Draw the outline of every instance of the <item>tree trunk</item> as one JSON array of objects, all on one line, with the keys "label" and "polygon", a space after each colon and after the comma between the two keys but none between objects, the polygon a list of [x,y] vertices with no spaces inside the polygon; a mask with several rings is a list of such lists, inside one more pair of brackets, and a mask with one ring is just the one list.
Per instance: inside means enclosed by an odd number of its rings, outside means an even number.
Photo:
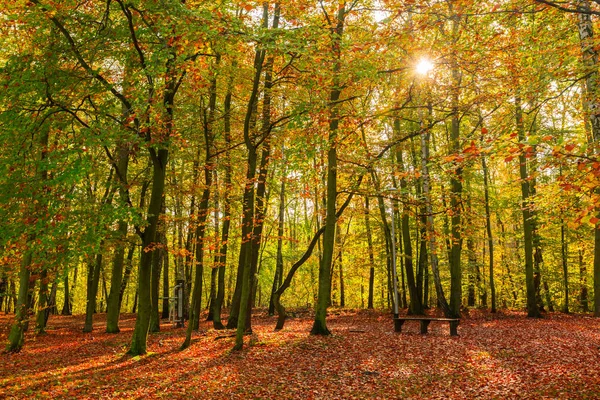
[{"label": "tree trunk", "polygon": [[64,281],[64,300],[61,315],[72,315],[72,309],[69,286],[69,273],[68,270],[65,274]]},{"label": "tree trunk", "polygon": [[96,305],[96,301],[100,277],[100,271],[102,267],[103,256],[101,252],[104,245],[101,242],[100,248],[100,252],[95,256],[95,260],[90,260],[88,263],[87,292],[86,314],[83,332],[92,332],[93,328],[93,314],[95,313]]},{"label": "tree trunk", "polygon": [[[437,254],[436,235],[435,229],[433,208],[431,198],[431,180],[429,170],[430,155],[429,150],[430,132],[421,117],[421,133],[420,137],[422,155],[421,153],[422,190],[425,203],[424,207],[426,216],[426,232],[429,239],[429,259],[432,271],[437,300],[437,302],[446,317],[450,317],[452,313],[446,299],[441,282],[439,271],[439,267]],[[431,119],[432,108],[428,106],[429,114],[429,119]],[[431,125],[428,120],[427,126]]]},{"label": "tree trunk", "polygon": [[166,235],[163,236],[165,248],[161,249],[162,254],[163,270],[162,274],[163,278],[163,296],[161,317],[165,319],[169,317],[169,299],[170,295],[169,290],[169,252],[166,247],[167,243]]},{"label": "tree trunk", "polygon": [[[532,217],[531,212],[529,178],[527,171],[527,161],[524,154],[520,152],[519,159],[519,167],[521,183],[522,201],[522,207],[524,238],[525,262],[526,284],[527,303],[528,317],[541,317],[540,311],[537,304],[534,278],[533,241]],[[523,114],[521,106],[521,99],[517,95],[515,99],[516,120],[519,142],[525,143],[525,137],[523,121]]]},{"label": "tree trunk", "polygon": [[125,265],[125,270],[123,278],[119,292],[119,309],[121,309],[123,297],[124,293],[127,288],[128,284],[133,268],[133,258],[135,250],[137,246],[136,244],[131,244],[128,252]]},{"label": "tree trunk", "polygon": [[[17,301],[15,308],[15,319],[11,327],[6,348],[6,352],[19,352],[24,344],[24,333],[27,329],[28,324],[29,302],[34,287],[35,277],[32,278],[31,270],[32,262],[32,250],[28,248],[36,238],[34,233],[30,233],[27,237],[20,267],[19,276],[19,291]],[[43,163],[47,157],[50,128],[45,124],[42,125],[39,133],[40,159],[42,165],[38,170],[36,177],[42,185],[48,178],[48,173],[47,168]],[[43,204],[38,203],[32,213],[35,218],[39,212],[45,212]]]},{"label": "tree trunk", "polygon": [[231,75],[224,102],[224,133],[226,149],[225,156],[225,188],[224,197],[223,226],[222,228],[219,255],[217,293],[213,314],[213,327],[216,329],[223,329],[224,327],[221,321],[221,310],[225,296],[225,274],[226,270],[228,246],[230,223],[231,207],[230,193],[232,189],[232,173],[231,158],[229,149],[231,145],[231,129],[230,125],[233,75]]},{"label": "tree trunk", "polygon": [[[149,332],[160,332],[160,327],[159,301],[160,291],[160,278],[162,263],[163,250],[160,246],[165,246],[162,232],[157,232],[157,249],[153,253],[151,268],[151,312],[150,317]],[[162,223],[159,222],[159,230],[163,229]],[[165,210],[163,201],[162,214]]]},{"label": "tree trunk", "polygon": [[36,317],[36,332],[39,334],[45,334],[46,320],[46,313],[48,305],[49,300],[48,285],[48,274],[46,269],[43,269],[40,274],[40,280],[38,300],[38,307]]},{"label": "tree trunk", "polygon": [[561,225],[561,254],[563,273],[564,299],[562,310],[563,313],[569,313],[569,291],[568,268],[568,245],[566,239],[566,232],[564,221]]},{"label": "tree trunk", "polygon": [[[128,224],[125,220],[119,221],[117,231],[120,241],[117,245],[114,254],[111,278],[110,292],[107,300],[106,333],[118,333],[120,330],[118,324],[119,320],[121,303],[120,298],[121,286],[123,282],[123,271],[125,256],[125,250]],[[118,152],[117,169],[117,174],[120,178],[119,187],[119,197],[124,204],[127,197],[127,188],[124,186],[127,179],[129,159],[129,148],[126,144],[119,146]],[[131,268],[131,263],[127,266]]]},{"label": "tree trunk", "polygon": [[370,224],[369,207],[369,197],[365,195],[365,223],[367,240],[369,260],[369,290],[367,306],[368,309],[373,309],[374,307],[373,301],[374,295],[375,268],[374,253],[372,235]]},{"label": "tree trunk", "polygon": [[[408,290],[410,296],[408,313],[412,315],[422,315],[424,312],[421,302],[421,298],[418,294],[415,274],[413,266],[413,255],[410,231],[409,210],[407,206],[404,206],[401,218],[401,229],[404,254],[404,265],[406,274]],[[402,150],[399,147],[396,151],[397,165],[401,173],[400,186],[400,193],[408,193],[408,184],[404,176],[404,166]],[[399,136],[400,130],[400,119],[394,118],[394,126],[395,134]]]},{"label": "tree trunk", "polygon": [[[258,255],[260,241],[260,237],[254,238],[255,234],[261,235],[262,225],[255,231],[254,227],[255,211],[255,202],[254,181],[257,165],[257,147],[260,142],[267,140],[266,144],[267,149],[263,149],[263,157],[259,174],[259,187],[262,186],[262,193],[258,193],[259,202],[263,202],[264,190],[264,181],[267,175],[263,176],[263,166],[266,166],[265,151],[268,155],[268,136],[270,132],[270,128],[266,132],[264,124],[265,118],[271,118],[263,113],[263,125],[260,139],[257,145],[256,138],[251,135],[255,123],[253,119],[258,105],[259,89],[266,53],[266,48],[257,48],[254,63],[255,72],[252,91],[248,104],[244,124],[244,139],[248,152],[248,165],[244,195],[243,212],[243,235],[245,239],[244,228],[248,231],[247,242],[241,249],[239,262],[244,267],[238,270],[242,275],[236,337],[234,350],[240,350],[243,346],[243,337],[251,320],[252,296],[254,277]],[[265,77],[265,100],[268,109],[270,106],[270,89],[271,81],[268,71]],[[268,4],[264,2],[262,25],[264,30],[268,29],[268,16],[269,8]],[[278,26],[280,11],[278,2],[274,9],[273,27]],[[258,209],[256,215],[260,214],[262,210]],[[261,203],[256,208],[262,208]]]},{"label": "tree trunk", "polygon": [[[198,210],[198,216],[196,232],[196,246],[195,250],[196,258],[196,263],[194,285],[192,296],[190,320],[186,332],[186,337],[181,347],[183,349],[189,347],[191,340],[192,331],[199,329],[200,312],[201,312],[203,280],[204,256],[204,241],[206,229],[206,222],[208,217],[213,174],[215,163],[213,156],[214,130],[214,126],[217,96],[217,71],[212,72],[209,94],[208,115],[204,112],[205,163],[204,166],[204,188]],[[218,67],[221,58],[218,55],[214,67]]]},{"label": "tree trunk", "polygon": [[[451,175],[450,184],[450,208],[452,212],[451,221],[451,238],[450,261],[449,259],[451,280],[450,295],[450,309],[454,317],[460,317],[460,311],[462,300],[462,276],[461,261],[462,239],[462,178],[463,166],[458,162]],[[457,155],[461,152],[460,133],[459,99],[462,76],[458,63],[458,56],[456,51],[454,51],[450,61],[452,85],[451,106],[451,114],[452,116],[450,134],[450,147],[452,154]],[[458,40],[460,27],[461,17],[452,10],[453,2],[448,3],[452,17],[452,38],[454,43]]]},{"label": "tree trunk", "polygon": [[[284,232],[285,210],[285,179],[286,181],[285,173],[286,169],[282,167],[282,174],[280,190],[279,205],[278,230],[277,236],[278,236],[277,244],[276,265],[269,305],[269,315],[273,315],[275,311],[274,297],[277,290],[281,285],[283,277],[283,238]],[[283,164],[285,166],[285,158]],[[282,149],[282,155],[283,153],[283,147]]]},{"label": "tree trunk", "polygon": [[[486,227],[489,255],[489,279],[491,299],[491,313],[497,313],[496,300],[496,292],[494,276],[494,239],[492,234],[490,208],[489,193],[489,173],[485,156],[482,152],[481,161],[484,183],[484,197],[485,205]],[[483,134],[482,139],[483,141]]]},{"label": "tree trunk", "polygon": [[147,225],[142,235],[142,249],[138,272],[138,293],[137,291],[138,310],[135,327],[132,338],[132,342],[128,353],[131,355],[141,355],[146,353],[147,343],[147,338],[150,322],[150,315],[152,311],[151,298],[151,280],[152,258],[156,250],[155,246],[158,221],[162,206],[167,164],[168,156],[168,150],[163,148],[151,153],[152,162],[153,166],[152,187],[147,214]]},{"label": "tree trunk", "polygon": [[[31,283],[31,275],[30,268],[32,261],[32,251],[27,248],[23,254],[19,276],[19,289],[16,307],[15,308],[15,319],[11,327],[6,348],[6,352],[19,352],[24,344],[24,338],[25,326],[28,316],[28,302]],[[35,239],[34,235],[30,235],[28,242],[29,243]]]},{"label": "tree trunk", "polygon": [[586,265],[584,261],[584,250],[580,248],[579,251],[579,261],[580,283],[580,292],[579,299],[582,311],[585,312],[589,312],[589,301],[588,297],[587,276],[587,269]]},{"label": "tree trunk", "polygon": [[[585,110],[592,129],[592,138],[593,144],[597,146],[600,141],[600,102],[598,98],[599,89],[598,84],[598,52],[594,37],[594,27],[590,12],[591,8],[589,0],[578,0],[577,8],[583,12],[577,13],[578,23],[578,28],[582,54],[582,61],[586,71]],[[594,259],[593,263],[594,273],[594,317],[600,317],[600,222],[597,221],[594,232]],[[600,205],[596,204],[595,210],[597,219],[600,219]],[[595,195],[600,197],[600,189],[596,189]]]}]

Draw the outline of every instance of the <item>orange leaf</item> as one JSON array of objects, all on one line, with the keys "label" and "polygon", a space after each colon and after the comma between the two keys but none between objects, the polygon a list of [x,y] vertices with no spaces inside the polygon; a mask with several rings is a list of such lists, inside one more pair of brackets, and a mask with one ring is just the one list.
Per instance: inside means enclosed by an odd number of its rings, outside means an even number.
[{"label": "orange leaf", "polygon": [[573,143],[569,144],[565,146],[565,150],[570,152],[571,151],[576,147]]}]

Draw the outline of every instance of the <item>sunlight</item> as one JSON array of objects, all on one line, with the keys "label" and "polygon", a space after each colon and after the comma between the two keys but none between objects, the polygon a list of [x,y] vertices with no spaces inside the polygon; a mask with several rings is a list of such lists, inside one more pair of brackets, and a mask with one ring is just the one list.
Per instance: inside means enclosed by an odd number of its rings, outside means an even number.
[{"label": "sunlight", "polygon": [[424,58],[419,61],[419,62],[416,67],[416,72],[421,75],[427,75],[434,68],[434,64],[429,60],[425,58]]}]

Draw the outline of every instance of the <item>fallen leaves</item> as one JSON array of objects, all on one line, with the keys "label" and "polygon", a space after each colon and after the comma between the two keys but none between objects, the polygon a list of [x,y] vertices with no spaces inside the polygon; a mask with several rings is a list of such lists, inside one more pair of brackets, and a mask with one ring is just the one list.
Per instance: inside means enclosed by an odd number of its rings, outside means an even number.
[{"label": "fallen leaves", "polygon": [[[253,344],[241,352],[230,352],[234,338],[214,339],[230,332],[214,331],[206,321],[201,324],[202,335],[196,334],[189,349],[178,351],[184,336],[183,330],[164,324],[161,332],[149,336],[149,356],[134,358],[125,356],[134,323],[133,315],[123,316],[120,334],[103,334],[104,315],[99,314],[92,334],[82,334],[83,317],[51,317],[47,336],[29,337],[22,353],[0,355],[0,398],[239,398],[297,398],[301,399],[376,398],[600,398],[600,377],[596,372],[600,367],[600,320],[582,316],[552,314],[541,320],[526,319],[524,314],[507,312],[496,316],[471,310],[469,317],[460,322],[458,338],[449,336],[446,324],[430,324],[430,334],[419,335],[419,324],[405,324],[402,334],[394,334],[391,316],[377,312],[333,310],[327,324],[334,334],[329,337],[310,336],[308,332],[312,323],[310,317],[289,319],[283,331],[273,332],[275,318],[257,314],[253,322]],[[5,341],[10,316],[0,316],[0,339]]]}]

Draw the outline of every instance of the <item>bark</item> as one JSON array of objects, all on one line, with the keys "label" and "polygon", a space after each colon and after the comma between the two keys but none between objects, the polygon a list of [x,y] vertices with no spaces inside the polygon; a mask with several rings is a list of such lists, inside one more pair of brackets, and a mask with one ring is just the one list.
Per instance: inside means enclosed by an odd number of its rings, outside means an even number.
[{"label": "bark", "polygon": [[69,273],[68,270],[65,274],[64,281],[64,299],[63,306],[61,311],[61,315],[72,315],[71,294],[69,288]]},{"label": "bark", "polygon": [[579,301],[581,306],[581,310],[584,312],[589,312],[589,303],[587,281],[587,269],[586,264],[584,261],[584,250],[579,248],[579,255],[578,253],[579,263],[580,285]]},{"label": "bark", "polygon": [[221,321],[221,310],[225,296],[225,270],[227,262],[228,244],[230,224],[231,206],[230,193],[232,189],[232,173],[231,158],[229,149],[231,145],[231,125],[230,127],[233,75],[231,75],[224,102],[224,133],[226,149],[225,156],[225,189],[223,201],[224,205],[223,218],[223,226],[222,228],[219,255],[217,293],[216,299],[214,304],[213,319],[213,326],[216,330],[225,328]]},{"label": "bark", "polygon": [[[261,163],[261,169],[259,173],[259,186],[261,192],[254,193],[254,183],[257,159],[257,144],[251,134],[253,127],[252,119],[258,105],[259,86],[266,54],[266,48],[256,50],[255,61],[255,73],[252,91],[248,106],[244,123],[244,139],[248,152],[248,166],[244,199],[244,218],[243,222],[246,226],[249,234],[243,261],[240,251],[240,264],[243,263],[240,302],[235,345],[233,350],[240,350],[243,345],[243,336],[246,332],[246,328],[250,328],[254,276],[256,269],[262,231],[262,220],[255,232],[255,215],[260,217],[262,205],[258,203],[255,211],[255,199],[259,197],[259,202],[263,201],[266,176],[266,164],[269,152],[268,139],[265,144],[267,148],[263,150],[263,157]],[[267,66],[267,74],[265,78],[265,105],[270,111],[270,89],[272,68],[272,64]],[[270,128],[266,129],[265,122],[269,122],[270,114],[264,113],[260,140],[265,141],[270,133]],[[263,28],[268,30],[268,16],[269,8],[266,2],[263,7]],[[278,2],[275,6],[273,21],[273,28],[277,27],[279,22],[280,10]]]},{"label": "bark", "polygon": [[[452,210],[451,225],[450,274],[451,278],[450,297],[450,307],[453,317],[460,317],[460,311],[462,300],[462,271],[461,266],[462,232],[462,178],[463,168],[461,163],[457,163],[451,176],[450,183],[450,209]],[[454,51],[450,60],[451,68],[452,89],[451,102],[451,112],[452,116],[450,134],[450,147],[453,154],[457,155],[461,152],[460,135],[460,125],[459,104],[460,88],[462,79],[462,75],[459,68],[457,52]],[[452,17],[452,35],[453,45],[458,40],[459,34],[461,16],[457,14],[452,10],[452,2],[449,3],[450,13],[454,13]]]},{"label": "bark", "polygon": [[[251,95],[247,107],[244,125],[244,141],[248,152],[247,157],[247,164],[246,177],[243,198],[242,235],[242,241],[239,254],[236,282],[227,328],[239,328],[240,314],[243,307],[244,326],[245,331],[247,304],[242,306],[242,297],[248,303],[250,297],[251,285],[251,261],[255,195],[254,186],[257,164],[257,148],[251,133],[254,129],[254,118],[258,102],[259,88],[265,57],[265,49],[256,49],[254,64],[255,71]],[[268,23],[268,5],[265,4],[263,14],[263,26],[266,30]],[[248,297],[244,297],[243,289],[248,283]],[[239,342],[236,346],[241,348],[242,333],[241,332]]]},{"label": "bark", "polygon": [[[429,239],[429,259],[432,271],[437,300],[440,307],[446,317],[453,316],[446,299],[441,282],[439,271],[437,252],[436,235],[433,208],[431,198],[431,180],[429,170],[429,164],[430,160],[429,147],[430,131],[424,127],[422,120],[421,147],[422,155],[421,153],[422,190],[425,203],[426,221],[426,235]],[[431,114],[431,107],[429,109]]]},{"label": "bark", "polygon": [[[386,243],[387,278],[388,296],[388,305],[392,302],[394,298],[393,294],[392,271],[393,254],[392,249],[392,240],[396,241],[396,237],[392,237],[392,232],[390,228],[390,222],[389,224],[383,195],[377,196],[378,202],[378,206],[380,213],[380,217],[382,222],[382,226]],[[378,179],[373,170],[371,172],[371,176],[374,188],[376,192],[381,192],[382,190]],[[414,307],[418,307],[422,310],[420,299],[420,296],[416,295],[415,299],[419,300],[412,303],[412,296],[411,299],[411,305]],[[392,208],[391,223],[394,223],[394,211]],[[395,308],[393,302],[391,305],[394,310]]]},{"label": "bark", "polygon": [[133,268],[133,258],[135,250],[137,246],[136,244],[131,244],[129,248],[125,264],[125,270],[119,291],[119,311],[122,305],[123,296],[127,288],[128,284]]},{"label": "bark", "polygon": [[[162,264],[163,252],[162,246],[165,246],[162,232],[158,232],[156,238],[159,243],[157,243],[157,247],[155,251],[153,251],[153,255],[151,263],[151,310],[149,330],[152,333],[160,331],[159,297],[160,295],[160,277]],[[159,230],[163,229],[162,225],[159,221]],[[163,201],[162,213],[164,214],[164,203]]]},{"label": "bark", "polygon": [[367,240],[369,260],[369,290],[367,306],[368,309],[373,309],[374,307],[373,303],[374,291],[375,269],[374,251],[373,246],[372,234],[370,224],[370,216],[369,197],[365,195],[365,223]]},{"label": "bark", "polygon": [[[406,274],[408,290],[410,298],[409,305],[409,314],[420,315],[424,313],[417,289],[416,279],[413,264],[413,255],[410,231],[409,210],[407,206],[405,206],[402,213],[401,220],[401,227],[404,255],[404,265]],[[402,150],[399,147],[396,151],[397,165],[401,173],[404,172],[404,166]],[[403,173],[400,182],[400,193],[408,193],[408,184]],[[400,132],[400,120],[396,118],[394,121],[394,129],[397,136]]]},{"label": "bark", "polygon": [[170,295],[169,290],[169,252],[166,246],[166,236],[163,236],[165,248],[161,249],[163,266],[163,270],[162,274],[163,278],[163,296],[161,317],[167,319],[165,318],[169,318],[169,299]]},{"label": "bark", "polygon": [[46,313],[49,301],[48,282],[48,274],[46,269],[43,269],[40,274],[40,283],[38,293],[38,304],[36,318],[36,332],[39,334],[45,334],[46,320],[47,322]]},{"label": "bark", "polygon": [[[199,329],[199,323],[202,300],[203,277],[204,261],[204,241],[206,230],[206,222],[208,217],[213,175],[213,171],[215,167],[215,162],[213,154],[214,138],[214,126],[217,96],[217,71],[214,71],[211,78],[209,93],[208,116],[206,110],[204,112],[204,130],[205,152],[204,177],[204,188],[198,210],[198,217],[196,231],[196,244],[195,248],[196,260],[194,286],[192,296],[190,320],[186,332],[186,337],[181,347],[183,349],[189,347],[191,340],[192,331]],[[218,55],[215,64],[215,68],[219,66],[220,58]]]},{"label": "bark", "polygon": [[319,278],[317,302],[314,322],[310,334],[321,335],[329,335],[330,332],[326,325],[326,318],[327,310],[331,296],[331,281],[330,277],[333,258],[336,224],[337,168],[337,137],[339,125],[339,107],[338,103],[342,90],[340,82],[341,62],[341,45],[346,14],[346,4],[344,1],[339,7],[335,21],[335,26],[331,26],[332,40],[331,54],[333,62],[332,83],[329,99],[329,129],[327,163],[327,185],[325,231],[323,235],[323,256],[319,268]]},{"label": "bark", "polygon": [[[184,300],[183,309],[184,319],[189,319],[190,315],[190,299],[192,280],[192,268],[194,264],[194,253],[193,244],[195,237],[195,231],[194,227],[197,222],[196,207],[196,189],[199,185],[199,170],[201,151],[199,145],[197,155],[193,162],[193,176],[192,180],[194,184],[194,189],[191,196],[189,211],[189,221],[187,231],[185,246],[185,260],[183,264],[183,271],[177,271],[177,278],[184,281],[184,292],[183,296]],[[183,322],[178,323],[178,327],[183,327]]]},{"label": "bark", "polygon": [[[596,146],[600,143],[600,101],[598,98],[599,89],[598,84],[598,53],[597,46],[594,39],[594,27],[590,12],[591,8],[589,0],[577,0],[577,9],[584,11],[577,14],[578,22],[578,28],[582,54],[582,61],[586,70],[585,91],[585,98],[584,107],[592,129],[592,144]],[[594,258],[593,262],[594,284],[594,317],[600,317],[600,222],[596,224],[594,232]],[[596,218],[600,219],[600,202],[596,200]],[[594,194],[596,198],[600,197],[600,189],[596,189]],[[594,155],[598,156],[597,149]]]},{"label": "bark", "polygon": [[152,309],[151,298],[151,279],[152,259],[153,255],[157,250],[155,247],[158,221],[162,206],[168,155],[168,150],[164,148],[152,153],[153,171],[151,195],[147,213],[147,225],[142,236],[142,249],[138,271],[138,290],[137,295],[138,307],[138,311],[131,344],[128,354],[132,355],[141,355],[146,353],[147,345],[147,337],[149,328]]},{"label": "bark", "polygon": [[[120,313],[120,291],[123,280],[123,270],[125,258],[125,250],[128,225],[126,221],[122,220],[118,222],[117,234],[120,240],[115,249],[112,268],[110,291],[107,301],[107,312],[106,333],[118,333],[120,330],[118,325]],[[117,164],[118,174],[125,182],[127,178],[129,159],[129,147],[123,144],[119,147]],[[127,196],[127,189],[124,182],[119,182],[119,196],[121,201],[125,204]]]},{"label": "bark", "polygon": [[486,231],[489,254],[489,279],[491,299],[491,313],[497,313],[496,300],[496,292],[494,276],[494,238],[492,234],[490,209],[489,192],[489,172],[486,161],[486,157],[483,153],[481,156],[481,161],[484,183],[484,198],[485,204],[486,226]]},{"label": "bark", "polygon": [[[519,167],[521,183],[523,224],[524,234],[525,266],[527,305],[528,317],[541,317],[540,311],[537,304],[534,278],[533,241],[533,231],[530,198],[530,189],[527,168],[527,160],[522,152],[519,156]],[[523,122],[523,115],[520,98],[518,95],[515,100],[515,109],[516,123],[519,141],[524,144],[525,136]]]},{"label": "bark", "polygon": [[47,305],[44,315],[45,320],[44,323],[44,327],[47,324],[49,317],[50,314],[56,315],[57,313],[56,302],[56,298],[58,286],[58,282],[54,281],[51,287]]},{"label": "bark", "polygon": [[[101,252],[96,255],[94,260],[90,260],[88,263],[87,292],[86,314],[83,332],[92,332],[93,328],[93,315],[96,309],[96,305],[97,295],[100,277],[100,271],[102,267],[103,257]],[[101,242],[100,248],[101,250],[103,246]]]},{"label": "bark", "polygon": [[[23,255],[19,275],[19,289],[16,307],[15,308],[15,319],[11,327],[6,348],[6,352],[18,352],[22,349],[24,342],[25,325],[27,320],[28,312],[28,300],[31,283],[31,279],[30,266],[32,262],[32,250],[26,249]],[[29,242],[33,241],[35,237],[31,234],[28,241]]]},{"label": "bark", "polygon": [[567,261],[568,253],[568,246],[566,240],[566,235],[564,222],[561,226],[561,256],[563,272],[564,299],[562,310],[563,313],[569,313],[569,291],[568,268],[568,259]]},{"label": "bark", "polygon": [[[8,343],[6,347],[6,352],[20,352],[24,343],[24,333],[27,329],[28,324],[29,302],[34,286],[35,278],[32,279],[31,269],[32,259],[32,250],[29,248],[36,238],[35,233],[29,233],[27,237],[19,271],[19,289],[17,301],[15,308],[15,318],[8,337]],[[40,159],[41,165],[36,175],[37,179],[42,186],[48,178],[48,174],[47,167],[43,164],[47,157],[49,140],[49,126],[42,125],[39,133]],[[44,210],[43,200],[32,211],[34,218]]]},{"label": "bark", "polygon": [[[274,297],[277,290],[281,285],[283,277],[283,237],[284,233],[285,211],[285,168],[283,168],[281,181],[279,201],[278,234],[277,245],[276,264],[275,271],[269,305],[269,315],[273,315],[275,311]],[[283,153],[283,147],[282,149],[282,155]]]}]

